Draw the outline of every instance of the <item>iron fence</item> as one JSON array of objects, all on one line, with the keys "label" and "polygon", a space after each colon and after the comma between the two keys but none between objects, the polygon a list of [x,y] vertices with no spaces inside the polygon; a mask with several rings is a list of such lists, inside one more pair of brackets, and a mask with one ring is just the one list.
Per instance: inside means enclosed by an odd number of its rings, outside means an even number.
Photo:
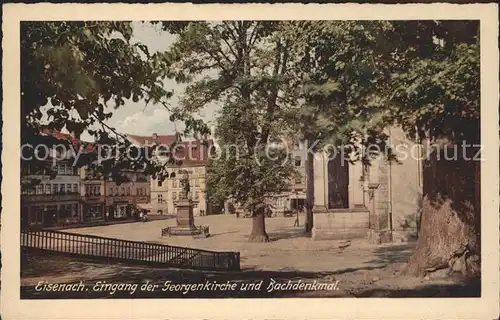
[{"label": "iron fence", "polygon": [[239,252],[219,252],[153,243],[141,242],[95,236],[48,230],[38,231],[21,231],[21,247],[47,251],[64,253],[86,257],[104,258],[110,260],[131,261],[158,264],[168,267],[222,271],[240,271],[240,257]]}]

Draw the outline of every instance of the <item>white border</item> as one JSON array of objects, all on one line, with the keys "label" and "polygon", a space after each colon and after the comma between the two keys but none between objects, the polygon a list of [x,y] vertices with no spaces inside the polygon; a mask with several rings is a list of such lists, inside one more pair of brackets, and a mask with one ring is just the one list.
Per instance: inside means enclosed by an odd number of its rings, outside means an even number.
[{"label": "white border", "polygon": [[[139,319],[160,318],[185,319],[215,318],[259,318],[322,319],[342,318],[377,319],[444,318],[455,319],[492,319],[498,317],[499,299],[499,213],[499,151],[498,104],[499,100],[498,9],[497,4],[472,4],[468,5],[438,4],[371,5],[367,4],[272,4],[231,5],[211,4],[201,5],[183,4],[8,4],[3,6],[3,95],[3,165],[2,258],[1,315],[6,319]],[[224,19],[293,20],[368,20],[447,19],[481,19],[481,108],[482,142],[484,146],[481,186],[482,198],[482,250],[483,264],[482,297],[469,299],[457,298],[425,298],[391,299],[385,298],[351,299],[204,299],[66,300],[19,300],[19,211],[19,158],[19,116],[20,93],[19,21],[24,20],[220,20]]]}]

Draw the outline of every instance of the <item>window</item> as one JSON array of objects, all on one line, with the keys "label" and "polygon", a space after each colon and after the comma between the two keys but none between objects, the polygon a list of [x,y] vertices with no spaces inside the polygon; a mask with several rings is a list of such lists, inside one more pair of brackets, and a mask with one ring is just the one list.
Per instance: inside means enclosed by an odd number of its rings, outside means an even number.
[{"label": "window", "polygon": [[173,188],[178,188],[178,181],[179,180],[175,179],[173,181]]},{"label": "window", "polygon": [[163,203],[163,197],[160,193],[158,196],[158,203]]},{"label": "window", "polygon": [[199,193],[200,192],[196,191],[194,193],[194,199],[197,200],[199,199]]},{"label": "window", "polygon": [[77,217],[78,215],[78,204],[73,204],[72,207],[72,217]]},{"label": "window", "polygon": [[62,218],[66,218],[70,217],[72,209],[72,205],[70,204],[68,205],[60,205],[59,208],[59,217]]},{"label": "window", "polygon": [[50,184],[46,184],[45,187],[45,194],[51,194],[51,186]]},{"label": "window", "polygon": [[72,185],[71,184],[67,184],[66,187],[66,191],[67,193],[71,193],[72,191]]},{"label": "window", "polygon": [[59,187],[59,192],[61,193],[65,193],[65,184],[60,184]]},{"label": "window", "polygon": [[295,156],[295,166],[299,167],[302,165],[301,161],[302,163],[301,159],[302,161],[301,157],[297,156],[296,158]]},{"label": "window", "polygon": [[161,210],[157,210],[157,214],[160,215],[164,214],[163,213],[163,211]]},{"label": "window", "polygon": [[73,184],[73,193],[78,193],[78,184]]},{"label": "window", "polygon": [[111,197],[113,194],[113,189],[112,186],[109,190],[109,193],[108,193]]},{"label": "window", "polygon": [[75,166],[72,167],[73,171],[73,175],[77,176],[78,174],[78,168]]},{"label": "window", "polygon": [[118,196],[119,192],[119,187],[116,187],[115,192],[115,194],[113,195]]},{"label": "window", "polygon": [[130,187],[127,187],[127,194],[129,197],[130,193]]},{"label": "window", "polygon": [[122,187],[121,190],[121,195],[124,196],[125,194],[125,187]]},{"label": "window", "polygon": [[59,175],[64,175],[65,173],[65,166],[64,164],[61,164],[57,165],[57,171]]},{"label": "window", "polygon": [[157,181],[157,185],[158,187],[162,187],[162,180],[158,179]]},{"label": "window", "polygon": [[43,194],[43,186],[44,185],[40,184],[36,186],[36,194],[40,195]]},{"label": "window", "polygon": [[295,178],[295,184],[301,184],[302,182],[302,177],[299,176]]},{"label": "window", "polygon": [[176,200],[177,198],[177,192],[173,192],[172,195],[172,200]]},{"label": "window", "polygon": [[43,221],[44,206],[37,206],[31,209],[31,219],[33,223],[42,223]]},{"label": "window", "polygon": [[70,165],[66,165],[66,175],[72,175],[73,171],[73,167]]},{"label": "window", "polygon": [[200,179],[195,179],[195,187],[199,187],[200,185]]}]

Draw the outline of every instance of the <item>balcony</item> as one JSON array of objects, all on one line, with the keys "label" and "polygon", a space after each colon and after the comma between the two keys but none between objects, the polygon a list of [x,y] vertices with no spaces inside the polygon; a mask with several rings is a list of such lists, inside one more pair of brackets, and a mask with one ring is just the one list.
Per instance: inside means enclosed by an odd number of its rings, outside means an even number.
[{"label": "balcony", "polygon": [[81,199],[86,202],[90,202],[94,203],[99,202],[104,202],[104,196],[102,195],[97,195],[87,194],[83,196],[82,195]]},{"label": "balcony", "polygon": [[119,195],[113,196],[109,195],[106,197],[106,201],[108,205],[115,203],[115,202],[120,203],[133,203],[133,199],[134,197],[130,195],[123,195],[117,196]]},{"label": "balcony", "polygon": [[138,203],[149,203],[150,201],[150,197],[148,196],[136,196],[135,198],[135,202]]},{"label": "balcony", "polygon": [[52,194],[30,195],[22,195],[21,199],[23,203],[28,203],[49,202],[54,202],[73,201],[77,201],[80,199],[80,195],[77,193],[69,193],[65,194]]}]

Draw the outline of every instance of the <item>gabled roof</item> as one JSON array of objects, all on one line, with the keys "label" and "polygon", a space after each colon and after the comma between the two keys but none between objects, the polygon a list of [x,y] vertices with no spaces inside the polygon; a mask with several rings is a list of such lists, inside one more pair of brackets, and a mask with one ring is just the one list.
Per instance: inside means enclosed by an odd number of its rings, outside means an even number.
[{"label": "gabled roof", "polygon": [[[212,139],[208,141],[208,146],[203,145],[202,141],[196,140],[192,140],[190,141],[184,141],[176,145],[171,151],[175,153],[175,159],[181,162],[180,166],[199,166],[208,164],[210,147],[209,146],[213,143]],[[151,145],[154,143],[165,147],[169,150],[176,138],[175,134],[165,135],[156,135],[156,141],[153,139],[153,135],[149,136],[143,136],[128,134],[126,135],[132,140],[131,142],[142,146]]]},{"label": "gabled roof", "polygon": [[175,135],[157,135],[157,139],[158,140],[154,141],[152,136],[142,136],[138,135],[126,134],[126,136],[130,138],[133,142],[143,146],[150,145],[156,142],[157,144],[164,145],[171,145],[175,140]]}]

